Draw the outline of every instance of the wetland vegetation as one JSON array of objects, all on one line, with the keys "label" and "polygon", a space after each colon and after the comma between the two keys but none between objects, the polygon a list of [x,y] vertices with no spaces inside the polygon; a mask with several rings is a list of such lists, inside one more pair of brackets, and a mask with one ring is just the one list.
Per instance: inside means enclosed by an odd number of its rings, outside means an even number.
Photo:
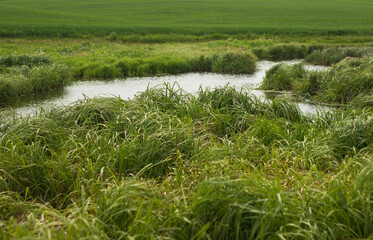
[{"label": "wetland vegetation", "polygon": [[[262,87],[279,90],[290,90],[298,96],[310,98],[315,101],[345,103],[342,109],[305,117],[289,98],[279,96],[270,102],[262,102],[245,89],[239,90],[229,86],[200,90],[196,96],[186,93],[176,85],[167,84],[162,87],[148,89],[131,100],[116,98],[102,98],[86,99],[69,106],[46,109],[34,115],[20,117],[5,108],[1,113],[0,138],[0,234],[1,238],[69,239],[82,238],[117,239],[124,238],[153,239],[337,239],[372,238],[373,175],[372,150],[373,137],[371,76],[372,64],[368,47],[357,46],[353,49],[366,49],[364,58],[343,60],[324,72],[306,70],[302,64],[290,65],[280,64],[267,71]],[[6,40],[1,51],[28,49],[25,55],[4,55],[0,60],[2,81],[20,76],[29,84],[31,79],[53,79],[53,88],[80,76],[77,72],[81,65],[72,63],[87,61],[105,54],[114,64],[107,66],[116,67],[121,58],[110,54],[121,50],[105,51],[120,44],[99,40],[106,48],[89,45],[88,50],[81,50],[68,54],[58,52],[56,40],[45,43],[45,53],[33,55],[39,48],[40,40],[26,41],[19,45],[18,40]],[[195,59],[202,67],[196,71],[236,72],[243,66],[232,64],[235,58],[248,62],[246,71],[254,71],[258,57],[246,49],[242,42],[219,41],[197,44],[176,44],[187,52],[185,59]],[[335,44],[310,51],[311,45],[275,43],[262,49],[280,49],[279,59],[286,58],[283,49],[291,49],[292,45],[300,46],[310,56],[316,51],[324,52],[335,48]],[[161,50],[172,57],[169,46],[133,44],[122,48]],[[45,90],[36,84],[39,88],[25,87],[35,93]],[[231,50],[217,55],[214,51],[219,48]],[[86,43],[67,43],[77,47]]]},{"label": "wetland vegetation", "polygon": [[3,113],[1,131],[1,203],[2,237],[6,239],[32,235],[36,238],[79,238],[175,238],[179,239],[204,238],[222,239],[263,238],[318,239],[369,238],[372,232],[372,176],[373,166],[371,154],[373,131],[371,107],[361,108],[306,117],[287,99],[278,98],[270,103],[264,103],[242,91],[227,87],[200,91],[197,97],[186,93],[176,86],[167,85],[162,88],[149,89],[132,100],[113,98],[88,99],[68,107],[51,109],[32,117],[19,118]]},{"label": "wetland vegetation", "polygon": [[[6,1],[1,2],[0,23],[0,239],[337,239],[371,239],[373,235],[373,31],[372,4],[367,0],[350,1],[340,0],[326,3],[320,0],[252,1],[229,0],[219,1],[117,1],[54,1]],[[280,94],[269,101],[259,99],[246,88],[239,89],[229,85],[211,88],[200,88],[197,93],[186,92],[176,83],[167,83],[157,87],[150,87],[129,100],[116,97],[84,98],[72,104],[42,109],[31,115],[19,115],[5,106],[11,101],[60,89],[77,80],[102,80],[194,72],[206,72],[236,74],[255,74],[260,60],[281,61],[303,58],[300,64],[277,64],[267,71],[260,88]],[[334,106],[333,111],[320,111],[312,115],[303,115],[295,101],[306,101]],[[308,70],[305,64],[331,66],[325,71]]]},{"label": "wetland vegetation", "polygon": [[[306,71],[302,65],[295,65],[291,66],[284,64],[279,64],[268,70],[262,84],[261,88],[269,90],[277,90],[281,91],[288,90],[292,90],[297,94],[306,98],[311,98],[319,102],[345,104],[353,100],[355,97],[364,95],[371,96],[373,89],[373,58],[358,58],[356,59],[345,59],[328,70],[324,71]],[[361,97],[359,101],[363,101]]]}]

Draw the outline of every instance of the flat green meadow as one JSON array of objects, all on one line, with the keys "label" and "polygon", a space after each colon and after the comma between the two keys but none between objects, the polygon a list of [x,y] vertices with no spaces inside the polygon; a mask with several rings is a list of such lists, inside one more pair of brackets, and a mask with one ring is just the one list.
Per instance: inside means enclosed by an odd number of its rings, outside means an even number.
[{"label": "flat green meadow", "polygon": [[373,4],[368,0],[358,0],[352,2],[348,0],[338,0],[326,2],[322,0],[252,0],[248,1],[240,0],[206,0],[200,1],[166,0],[162,1],[148,0],[139,1],[133,0],[116,0],[104,1],[100,0],[64,1],[50,0],[46,1],[40,0],[27,1],[21,0],[2,0],[0,11],[0,34],[4,36],[69,36],[75,37],[87,34],[103,36],[115,32],[122,35],[133,34],[160,34],[165,33],[198,35],[222,33],[235,34],[254,32],[274,34],[298,33],[309,34],[315,34],[372,32],[373,16]]}]

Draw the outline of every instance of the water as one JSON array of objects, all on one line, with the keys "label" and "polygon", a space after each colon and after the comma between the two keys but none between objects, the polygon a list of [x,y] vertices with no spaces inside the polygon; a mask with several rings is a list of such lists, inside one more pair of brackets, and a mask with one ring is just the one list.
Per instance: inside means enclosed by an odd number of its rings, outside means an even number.
[{"label": "water", "polygon": [[[258,87],[262,81],[266,71],[279,62],[261,61],[257,63],[259,69],[255,74],[249,75],[233,75],[213,73],[189,73],[177,75],[158,76],[148,77],[140,77],[123,79],[119,79],[108,81],[99,80],[93,81],[77,81],[61,90],[48,93],[48,95],[43,95],[30,98],[18,103],[14,103],[12,106],[18,114],[25,115],[38,111],[41,107],[45,109],[54,106],[68,105],[76,101],[85,97],[92,98],[102,96],[119,96],[123,99],[132,99],[136,94],[145,90],[149,87],[153,87],[158,86],[164,83],[173,83],[177,82],[181,88],[190,93],[196,93],[200,87],[204,88],[208,87],[213,88],[219,86],[223,86],[227,84],[238,88],[247,87],[254,95],[267,99],[272,97],[262,91],[253,89]],[[305,113],[315,113],[317,110],[317,106],[300,102],[299,107]],[[326,67],[306,65],[306,69],[317,70],[322,70]],[[284,63],[291,64],[295,64],[301,62],[298,60],[284,61]]]}]

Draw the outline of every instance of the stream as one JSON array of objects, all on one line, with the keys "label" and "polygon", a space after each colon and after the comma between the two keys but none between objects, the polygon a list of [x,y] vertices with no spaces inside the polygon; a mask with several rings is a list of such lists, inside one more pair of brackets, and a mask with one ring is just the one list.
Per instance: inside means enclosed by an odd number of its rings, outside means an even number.
[{"label": "stream", "polygon": [[[170,75],[146,77],[136,77],[121,79],[109,80],[111,81],[99,80],[89,81],[85,80],[77,81],[65,87],[61,90],[48,92],[47,94],[25,98],[21,101],[10,105],[18,114],[23,115],[31,114],[38,111],[42,108],[46,109],[52,106],[57,106],[68,105],[76,101],[86,97],[91,98],[102,96],[119,96],[123,99],[131,99],[138,93],[144,91],[149,87],[153,87],[158,86],[164,83],[173,83],[177,82],[182,89],[192,94],[197,93],[200,87],[205,88],[207,87],[212,88],[229,84],[239,89],[245,86],[253,94],[261,98],[270,100],[275,94],[255,89],[260,86],[266,71],[280,62],[260,61],[258,64],[258,70],[253,75],[237,75],[213,73],[190,73],[175,75]],[[307,103],[298,103],[299,107],[304,114],[314,114],[319,110],[328,110],[324,107]],[[306,69],[311,70],[324,70],[328,68],[321,66],[305,65]],[[296,64],[301,62],[301,60],[281,61],[287,64]]]}]

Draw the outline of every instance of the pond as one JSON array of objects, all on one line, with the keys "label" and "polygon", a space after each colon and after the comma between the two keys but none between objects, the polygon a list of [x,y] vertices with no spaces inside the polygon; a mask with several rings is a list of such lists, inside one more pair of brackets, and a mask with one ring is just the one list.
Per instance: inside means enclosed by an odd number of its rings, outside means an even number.
[{"label": "pond", "polygon": [[[254,90],[259,86],[262,81],[266,71],[280,62],[260,61],[258,64],[258,70],[255,74],[249,75],[235,75],[212,73],[189,73],[177,75],[172,75],[145,77],[138,77],[112,80],[108,81],[101,80],[89,81],[77,81],[66,87],[62,90],[54,91],[44,95],[33,96],[11,105],[18,114],[25,115],[38,111],[41,107],[45,109],[52,106],[56,106],[67,105],[85,97],[92,98],[102,96],[119,96],[123,99],[133,98],[137,93],[145,90],[149,87],[153,87],[158,86],[164,83],[177,83],[181,88],[190,93],[196,93],[200,87],[204,88],[208,87],[212,88],[229,84],[239,89],[243,87],[250,89],[251,93],[259,97],[266,99],[271,99],[272,94],[258,90]],[[299,103],[300,110],[305,113],[315,113],[320,107],[315,105],[304,103]],[[320,66],[305,65],[306,69],[315,70],[323,70],[327,68]],[[292,64],[300,63],[300,60],[293,60],[291,61],[283,61],[283,63]]]}]

